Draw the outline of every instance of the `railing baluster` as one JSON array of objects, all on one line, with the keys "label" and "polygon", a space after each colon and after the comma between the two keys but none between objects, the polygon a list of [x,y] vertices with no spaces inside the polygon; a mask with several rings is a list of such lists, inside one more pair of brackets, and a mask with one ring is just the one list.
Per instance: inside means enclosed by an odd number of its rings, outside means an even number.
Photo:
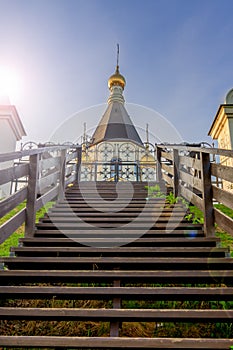
[{"label": "railing baluster", "polygon": [[210,159],[210,155],[209,153],[201,152],[201,166],[202,192],[203,204],[204,226],[204,231],[207,237],[208,236],[214,236],[215,232],[214,223],[214,217],[213,198],[212,189],[211,178]]},{"label": "railing baluster", "polygon": [[58,196],[59,200],[60,200],[64,198],[65,185],[65,181],[66,165],[66,149],[62,149],[64,150],[61,150],[60,159],[60,165],[59,186]]},{"label": "railing baluster", "polygon": [[25,232],[25,236],[29,237],[34,235],[35,227],[36,215],[36,211],[37,189],[38,185],[39,163],[39,154],[34,154],[29,157],[29,170],[28,187],[28,191],[26,207],[26,211]]},{"label": "railing baluster", "polygon": [[175,197],[178,197],[179,193],[179,151],[177,149],[173,149],[173,193]]},{"label": "railing baluster", "polygon": [[81,170],[82,154],[82,146],[78,146],[77,149],[77,161],[76,176],[76,181],[79,182],[81,177]]},{"label": "railing baluster", "polygon": [[162,176],[161,159],[161,151],[162,151],[160,147],[158,146],[156,146],[156,160],[157,158],[156,167],[156,181],[160,183],[162,180]]}]

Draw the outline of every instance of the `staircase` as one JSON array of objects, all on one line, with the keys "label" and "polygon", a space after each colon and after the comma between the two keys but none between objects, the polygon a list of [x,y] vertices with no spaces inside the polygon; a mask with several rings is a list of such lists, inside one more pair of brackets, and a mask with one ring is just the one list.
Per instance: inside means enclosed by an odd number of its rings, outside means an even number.
[{"label": "staircase", "polygon": [[[233,265],[227,249],[221,248],[219,238],[204,236],[202,225],[189,223],[185,218],[185,210],[182,204],[168,205],[163,198],[148,199],[144,183],[134,183],[130,184],[101,182],[96,184],[82,183],[66,189],[65,197],[60,199],[37,224],[34,236],[21,239],[19,247],[13,247],[11,256],[0,260],[4,267],[0,272],[0,294],[1,298],[0,317],[0,345],[4,348],[33,349],[37,348],[56,349],[228,349],[233,346],[232,327],[233,312],[230,308],[233,298]],[[193,332],[193,324],[200,324],[200,329],[206,330],[201,337]],[[180,329],[180,335],[170,336],[170,329]],[[219,334],[218,329],[226,329],[224,336]]]}]

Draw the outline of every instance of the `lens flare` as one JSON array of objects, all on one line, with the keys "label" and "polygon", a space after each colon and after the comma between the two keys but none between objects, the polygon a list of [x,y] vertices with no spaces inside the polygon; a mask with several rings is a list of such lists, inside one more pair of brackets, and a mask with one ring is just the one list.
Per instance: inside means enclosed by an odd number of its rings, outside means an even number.
[{"label": "lens flare", "polygon": [[13,101],[15,97],[16,97],[19,90],[19,79],[16,73],[11,69],[7,67],[0,67],[0,98],[7,98],[11,101]]}]

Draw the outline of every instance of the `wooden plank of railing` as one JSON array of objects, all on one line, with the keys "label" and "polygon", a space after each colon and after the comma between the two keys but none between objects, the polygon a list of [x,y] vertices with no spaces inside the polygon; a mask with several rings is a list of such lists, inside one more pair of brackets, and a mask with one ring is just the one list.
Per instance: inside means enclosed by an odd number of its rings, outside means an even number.
[{"label": "wooden plank of railing", "polygon": [[168,143],[168,145],[160,147],[162,146],[157,146],[161,148],[172,149],[170,150],[175,149],[187,152],[196,152],[194,153],[202,152],[209,153],[207,154],[219,155],[227,157],[233,157],[233,150],[229,150],[216,148],[196,147],[193,147],[181,145],[174,144],[169,145]]},{"label": "wooden plank of railing", "polygon": [[161,151],[161,157],[166,159],[169,160],[173,161],[173,154],[170,152]]},{"label": "wooden plank of railing", "polygon": [[0,244],[2,243],[14,232],[24,223],[26,216],[26,209],[24,208],[13,217],[2,225],[0,227]]},{"label": "wooden plank of railing", "polygon": [[216,208],[214,208],[215,222],[216,222],[218,226],[231,235],[233,235],[233,219],[232,219],[228,216]]},{"label": "wooden plank of railing", "polygon": [[77,177],[76,173],[68,177],[65,181],[65,187],[72,183],[76,180],[76,175]]},{"label": "wooden plank of railing", "polygon": [[66,161],[68,162],[77,158],[77,154],[76,149],[72,152],[67,154],[66,157]]},{"label": "wooden plank of railing", "polygon": [[173,181],[172,177],[169,176],[163,173],[163,179],[171,186],[173,186]]},{"label": "wooden plank of railing", "polygon": [[42,197],[37,198],[36,203],[36,211],[40,209],[43,206],[49,201],[53,200],[58,194],[58,185],[56,185],[56,186],[41,196]]},{"label": "wooden plank of railing", "polygon": [[212,184],[213,198],[217,201],[230,208],[233,209],[233,193],[222,189],[213,185]]},{"label": "wooden plank of railing", "polygon": [[180,164],[183,165],[187,166],[188,167],[193,168],[197,170],[201,170],[201,161],[199,159],[186,156],[181,156],[179,157],[180,161]]},{"label": "wooden plank of railing", "polygon": [[71,164],[73,163],[69,164],[69,162],[66,167],[65,175],[68,176],[66,175],[70,175],[74,172],[76,172],[76,169],[77,165],[75,163]]},{"label": "wooden plank of railing", "polygon": [[29,168],[28,164],[20,164],[20,165],[9,167],[11,168],[8,168],[0,170],[0,185],[2,185],[9,182],[14,180],[25,176],[28,175],[29,169]]},{"label": "wooden plank of railing", "polygon": [[56,185],[57,181],[59,177],[60,172],[56,170],[55,171],[39,179],[38,184],[38,188],[41,193],[45,188],[46,188],[52,185]]},{"label": "wooden plank of railing", "polygon": [[27,198],[27,187],[24,187],[7,198],[1,201],[0,202],[0,214],[1,218],[3,216],[13,209]]},{"label": "wooden plank of railing", "polygon": [[201,210],[203,210],[203,203],[202,199],[190,190],[189,189],[184,187],[185,186],[181,186],[180,188],[180,192],[181,196],[182,196],[188,201],[199,208]]},{"label": "wooden plank of railing", "polygon": [[175,349],[179,350],[183,349],[190,350],[198,349],[215,350],[229,350],[233,342],[233,338],[229,339],[191,338],[147,338],[139,337],[135,338],[131,337],[83,337],[45,336],[0,336],[0,342],[2,346],[30,347],[53,347],[79,349],[139,349],[149,350],[150,349]]},{"label": "wooden plank of railing", "polygon": [[211,166],[211,173],[212,175],[227,181],[232,182],[233,182],[233,167],[223,165],[219,164],[216,164],[212,163]]},{"label": "wooden plank of railing", "polygon": [[52,152],[61,150],[66,149],[75,149],[78,147],[74,146],[53,146],[49,147],[43,147],[35,149],[21,151],[13,152],[8,153],[0,154],[0,162],[4,162],[16,159],[20,159],[24,157],[30,156],[47,152]]},{"label": "wooden plank of railing", "polygon": [[188,173],[181,170],[179,174],[180,180],[181,180],[193,188],[193,187],[199,190],[200,191],[202,191],[202,183],[201,179],[198,178],[193,176]]},{"label": "wooden plank of railing", "polygon": [[41,159],[39,162],[39,172],[41,173],[42,170],[45,170],[51,168],[59,168],[60,164],[60,157],[54,157],[50,156],[52,157],[45,159]]},{"label": "wooden plank of railing", "polygon": [[162,170],[163,170],[173,176],[173,171],[174,173],[173,168],[173,164],[170,165],[163,163],[161,165]]}]

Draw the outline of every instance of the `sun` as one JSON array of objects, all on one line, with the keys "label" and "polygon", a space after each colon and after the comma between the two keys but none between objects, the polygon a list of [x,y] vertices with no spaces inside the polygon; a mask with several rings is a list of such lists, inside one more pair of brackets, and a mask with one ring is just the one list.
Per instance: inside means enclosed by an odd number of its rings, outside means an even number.
[{"label": "sun", "polygon": [[19,90],[19,80],[17,74],[11,69],[7,67],[0,67],[0,97],[7,97],[11,100],[14,100]]}]

